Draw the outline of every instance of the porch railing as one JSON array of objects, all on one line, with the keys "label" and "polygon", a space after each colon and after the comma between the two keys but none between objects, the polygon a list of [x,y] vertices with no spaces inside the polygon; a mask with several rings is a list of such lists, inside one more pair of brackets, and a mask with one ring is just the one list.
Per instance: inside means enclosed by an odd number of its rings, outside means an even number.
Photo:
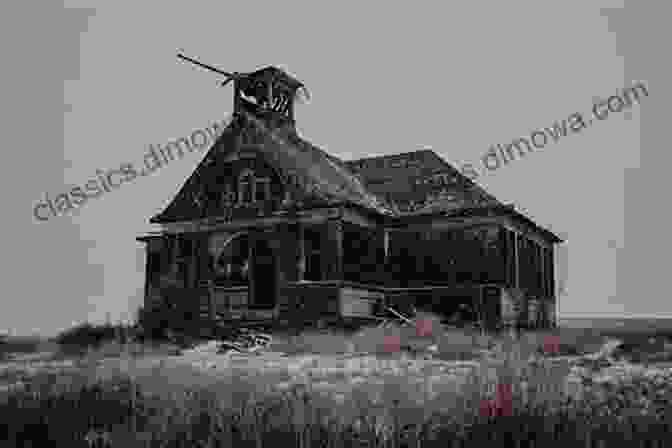
[{"label": "porch railing", "polygon": [[239,287],[226,287],[209,284],[204,286],[200,304],[201,316],[211,321],[246,319],[255,320],[261,320],[272,319],[277,313],[275,309],[261,308],[257,308],[250,304],[249,297],[249,288],[245,286]]}]

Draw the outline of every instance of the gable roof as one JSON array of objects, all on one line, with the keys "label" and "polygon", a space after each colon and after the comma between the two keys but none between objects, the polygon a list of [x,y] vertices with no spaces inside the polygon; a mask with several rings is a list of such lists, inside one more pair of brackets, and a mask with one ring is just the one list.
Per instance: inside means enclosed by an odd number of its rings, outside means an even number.
[{"label": "gable roof", "polygon": [[371,212],[394,218],[439,214],[456,217],[464,214],[495,213],[510,216],[536,228],[551,241],[562,242],[559,237],[538,225],[511,206],[503,204],[432,151],[427,149],[400,154],[343,161],[301,138],[292,125],[269,130],[262,121],[249,113],[244,112],[234,117],[207,154],[164,211],[150,219],[150,223],[163,223],[202,218],[194,199],[205,186],[217,186],[216,177],[219,165],[237,148],[235,139],[242,133],[253,137],[264,159],[277,170],[293,200],[306,207],[347,204],[355,205]]},{"label": "gable roof", "polygon": [[277,169],[291,195],[293,200],[311,206],[350,203],[384,215],[393,215],[393,210],[386,202],[367,190],[359,178],[350,171],[340,159],[330,155],[300,137],[292,126],[286,126],[269,131],[262,121],[250,114],[243,113],[235,117],[223,132],[194,172],[181,188],[171,203],[159,214],[150,219],[150,223],[162,223],[201,218],[195,198],[199,196],[205,187],[216,184],[216,172],[225,157],[236,150],[235,140],[239,133],[246,133],[258,142],[255,146],[270,165]]}]

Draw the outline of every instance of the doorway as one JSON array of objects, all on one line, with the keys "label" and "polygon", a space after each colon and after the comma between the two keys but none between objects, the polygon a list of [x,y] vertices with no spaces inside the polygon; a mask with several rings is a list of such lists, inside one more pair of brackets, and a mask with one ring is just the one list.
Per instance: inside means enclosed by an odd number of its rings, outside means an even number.
[{"label": "doorway", "polygon": [[274,308],[277,302],[277,296],[278,268],[276,255],[268,240],[264,238],[258,238],[254,243],[252,247],[252,272],[250,288],[251,292],[251,297],[250,306],[259,309],[267,309]]}]

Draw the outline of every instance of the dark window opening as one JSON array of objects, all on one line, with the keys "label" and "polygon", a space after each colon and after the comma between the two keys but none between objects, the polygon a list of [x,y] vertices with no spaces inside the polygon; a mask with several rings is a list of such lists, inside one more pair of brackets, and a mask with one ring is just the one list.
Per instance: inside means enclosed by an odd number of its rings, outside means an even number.
[{"label": "dark window opening", "polygon": [[235,193],[233,192],[230,184],[226,184],[225,187],[224,191],[221,196],[221,204],[223,208],[227,209],[231,207],[235,202]]},{"label": "dark window opening", "polygon": [[238,202],[241,204],[249,204],[255,202],[264,202],[271,199],[271,179],[267,177],[256,177],[254,173],[250,170],[246,170],[240,175],[238,183]]},{"label": "dark window opening", "polygon": [[222,251],[216,259],[214,269],[216,276],[215,281],[219,284],[227,286],[247,286],[249,278],[249,240],[247,235],[240,235],[232,240]]},{"label": "dark window opening", "polygon": [[252,198],[252,192],[251,185],[248,181],[244,180],[240,182],[239,197],[239,199],[241,203],[247,203],[251,202]]},{"label": "dark window opening", "polygon": [[266,178],[257,178],[255,181],[255,198],[254,196],[255,201],[266,201],[270,199],[270,179]]},{"label": "dark window opening", "polygon": [[304,253],[306,265],[305,266],[304,279],[310,281],[318,281],[322,280],[321,258],[321,234],[319,230],[311,228],[304,228]]},{"label": "dark window opening", "polygon": [[252,201],[253,195],[252,188],[253,190],[253,175],[251,171],[247,170],[240,175],[238,183],[238,199],[240,203],[248,203]]}]

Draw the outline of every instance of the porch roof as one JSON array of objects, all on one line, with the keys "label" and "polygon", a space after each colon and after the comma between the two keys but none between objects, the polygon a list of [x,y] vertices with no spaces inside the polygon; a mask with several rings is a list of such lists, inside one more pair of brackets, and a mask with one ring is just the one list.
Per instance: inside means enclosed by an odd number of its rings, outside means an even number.
[{"label": "porch roof", "polygon": [[425,212],[409,214],[399,216],[389,220],[390,224],[402,227],[409,224],[416,223],[421,223],[436,217],[455,218],[480,217],[496,217],[507,216],[531,228],[540,233],[542,237],[553,243],[561,243],[565,241],[553,232],[539,225],[528,217],[516,210],[512,204],[501,204],[499,205],[489,205],[463,208],[451,210],[430,210]]}]

